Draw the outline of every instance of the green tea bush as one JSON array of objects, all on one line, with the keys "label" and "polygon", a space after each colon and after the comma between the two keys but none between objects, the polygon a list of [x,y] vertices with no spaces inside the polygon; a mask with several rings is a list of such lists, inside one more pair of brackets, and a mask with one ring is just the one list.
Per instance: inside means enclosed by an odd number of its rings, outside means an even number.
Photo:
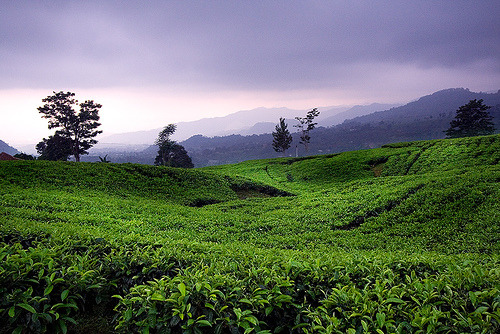
[{"label": "green tea bush", "polygon": [[260,160],[194,170],[124,164],[97,164],[30,161],[0,162],[0,333],[32,333],[124,332],[265,333],[497,333],[500,329],[500,265],[498,236],[500,232],[500,176],[499,155],[500,135],[481,137],[387,145],[383,148],[316,157]]}]

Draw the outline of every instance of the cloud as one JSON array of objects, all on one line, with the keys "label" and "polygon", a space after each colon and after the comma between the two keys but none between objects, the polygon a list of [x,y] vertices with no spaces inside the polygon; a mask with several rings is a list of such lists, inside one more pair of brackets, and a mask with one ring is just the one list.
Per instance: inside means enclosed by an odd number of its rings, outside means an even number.
[{"label": "cloud", "polygon": [[[373,77],[373,72],[409,66],[427,71],[431,69],[459,71],[479,63],[488,65],[486,71],[500,75],[500,25],[497,14],[500,7],[493,1],[425,1],[413,2],[391,1],[264,1],[260,2],[206,1],[84,1],[64,1],[30,2],[16,1],[1,3],[0,30],[7,33],[0,43],[0,88],[31,88],[64,89],[69,86],[89,88],[104,87],[164,86],[197,90],[282,90],[340,88],[353,85]],[[366,64],[373,66],[366,72],[358,70]]]}]

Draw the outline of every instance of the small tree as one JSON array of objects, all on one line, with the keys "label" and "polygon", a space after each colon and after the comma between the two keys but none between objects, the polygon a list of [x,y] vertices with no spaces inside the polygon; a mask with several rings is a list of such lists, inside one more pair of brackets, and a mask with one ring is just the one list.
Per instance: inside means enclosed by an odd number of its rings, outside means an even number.
[{"label": "small tree", "polygon": [[[59,128],[56,132],[57,135],[71,140],[71,154],[75,157],[75,161],[80,161],[80,155],[89,153],[86,151],[98,142],[93,138],[102,131],[96,130],[101,124],[98,122],[100,118],[98,113],[102,105],[98,104],[91,100],[80,103],[74,97],[76,93],[60,91],[51,96],[49,96],[41,101],[46,103],[38,109],[39,113],[43,114],[42,118],[49,119],[48,129]],[[80,106],[78,114],[73,107]]]},{"label": "small tree", "polygon": [[453,138],[486,135],[493,134],[495,130],[492,120],[493,118],[487,110],[492,107],[484,105],[482,99],[478,100],[474,99],[469,101],[466,105],[460,106],[456,113],[455,119],[450,122],[450,128],[445,131],[447,138]]},{"label": "small tree", "polygon": [[17,153],[19,154],[15,154],[14,157],[22,160],[35,160],[37,159],[33,156],[25,153]]},{"label": "small tree", "polygon": [[51,136],[47,139],[43,138],[43,140],[36,145],[36,150],[40,155],[38,159],[40,160],[63,161],[67,161],[69,157],[72,153],[72,142],[69,138],[61,136],[57,133],[53,136]]},{"label": "small tree", "polygon": [[176,124],[170,124],[165,126],[156,139],[155,144],[159,146],[158,154],[154,161],[155,165],[160,165],[174,167],[189,168],[193,168],[194,166],[191,160],[183,146],[170,139],[170,136],[175,132],[176,128]]},{"label": "small tree", "polygon": [[284,156],[286,151],[291,145],[292,137],[287,127],[287,125],[284,118],[280,118],[280,122],[275,128],[276,131],[272,133],[273,137],[273,149],[277,152],[282,152]]},{"label": "small tree", "polygon": [[315,108],[307,112],[306,117],[295,117],[296,120],[299,121],[299,124],[295,125],[300,133],[300,143],[304,145],[306,153],[307,151],[308,153],[310,140],[309,132],[314,129],[317,123],[313,122],[314,120],[320,113],[317,108]]}]

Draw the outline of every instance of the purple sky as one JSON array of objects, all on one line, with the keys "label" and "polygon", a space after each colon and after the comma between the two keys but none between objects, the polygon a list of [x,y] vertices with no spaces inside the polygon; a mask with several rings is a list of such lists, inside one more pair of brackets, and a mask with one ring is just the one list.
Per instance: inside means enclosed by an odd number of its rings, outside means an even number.
[{"label": "purple sky", "polygon": [[4,124],[0,138],[12,144],[37,142],[48,133],[46,121],[41,119],[36,109],[53,90],[74,91],[80,100],[91,99],[103,104],[101,112],[103,130],[108,133],[158,128],[169,123],[223,115],[260,106],[305,109],[324,106],[378,102],[391,103],[406,102],[441,89],[463,87],[476,91],[497,91],[500,87],[500,2],[496,1],[290,1],[16,1],[0,2],[0,118]]}]

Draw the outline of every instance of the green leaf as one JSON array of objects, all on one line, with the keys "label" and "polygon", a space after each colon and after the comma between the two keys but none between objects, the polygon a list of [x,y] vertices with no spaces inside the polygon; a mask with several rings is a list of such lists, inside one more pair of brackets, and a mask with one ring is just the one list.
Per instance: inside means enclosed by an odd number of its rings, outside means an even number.
[{"label": "green leaf", "polygon": [[482,307],[479,307],[473,312],[478,313],[482,313],[488,310],[488,307],[484,306],[480,306]]},{"label": "green leaf", "polygon": [[15,306],[13,306],[9,309],[8,313],[10,317],[14,317],[15,315]]},{"label": "green leaf", "polygon": [[157,292],[156,292],[151,296],[151,300],[160,301],[166,301],[166,298],[164,296]]},{"label": "green leaf", "polygon": [[186,296],[186,287],[184,283],[182,282],[178,284],[178,289],[180,292],[182,296]]},{"label": "green leaf", "polygon": [[60,327],[63,334],[66,334],[67,332],[67,327],[65,323],[61,318],[58,322],[59,326]]},{"label": "green leaf", "polygon": [[199,320],[198,319],[197,324],[200,324],[200,326],[210,326],[211,328],[212,324],[212,323],[207,320]]},{"label": "green leaf", "polygon": [[61,300],[64,301],[67,297],[69,293],[69,290],[67,289],[65,290],[61,293]]},{"label": "green leaf", "polygon": [[401,304],[406,303],[406,302],[398,298],[389,298],[384,302],[387,303],[399,303]]},{"label": "green leaf", "polygon": [[46,289],[45,287],[44,294],[45,295],[49,295],[53,289],[54,286],[53,285],[49,285]]},{"label": "green leaf", "polygon": [[384,326],[386,317],[385,313],[381,312],[378,312],[376,315],[376,319],[379,326],[381,329]]},{"label": "green leaf", "polygon": [[36,311],[33,307],[29,305],[24,303],[21,303],[16,305],[32,313],[36,313]]}]

